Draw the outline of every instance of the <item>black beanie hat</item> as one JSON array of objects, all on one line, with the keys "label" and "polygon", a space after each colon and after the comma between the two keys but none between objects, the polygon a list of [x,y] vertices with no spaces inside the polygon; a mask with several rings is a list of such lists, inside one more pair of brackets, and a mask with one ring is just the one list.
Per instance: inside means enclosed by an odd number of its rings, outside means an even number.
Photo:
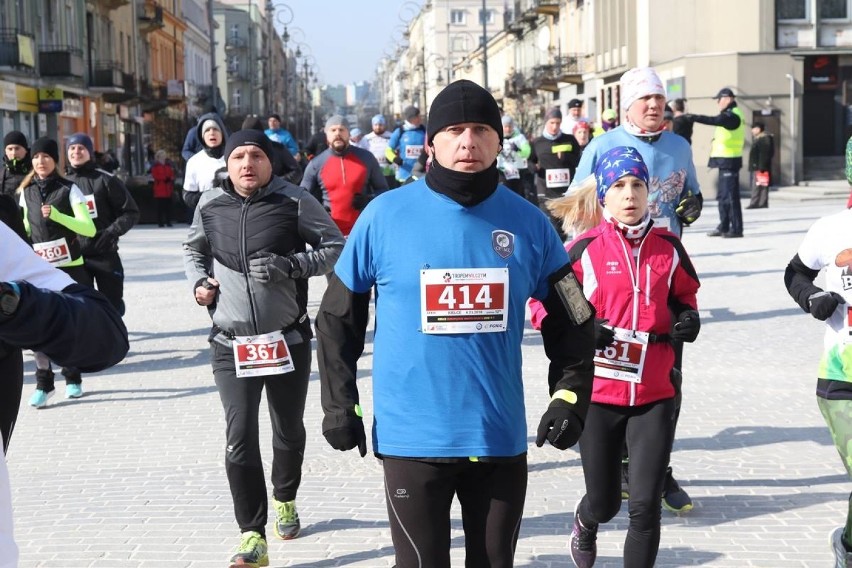
[{"label": "black beanie hat", "polygon": [[4,147],[11,145],[17,145],[21,146],[26,149],[30,148],[29,147],[28,142],[25,135],[22,132],[14,130],[7,133],[4,138]]},{"label": "black beanie hat", "polygon": [[503,131],[500,110],[494,97],[484,88],[469,80],[459,80],[452,83],[442,90],[434,99],[429,110],[427,133],[427,143],[431,145],[433,136],[445,127],[455,124],[470,122],[485,124],[493,128],[498,135],[501,143],[503,142]]},{"label": "black beanie hat", "polygon": [[261,131],[250,129],[244,129],[236,132],[229,137],[224,150],[223,157],[226,163],[230,155],[237,147],[249,145],[258,147],[264,152],[271,163],[273,162],[273,149],[269,138]]},{"label": "black beanie hat", "polygon": [[30,153],[33,157],[39,153],[45,153],[52,157],[55,162],[59,163],[59,151],[57,142],[51,138],[47,137],[38,138],[33,144]]}]

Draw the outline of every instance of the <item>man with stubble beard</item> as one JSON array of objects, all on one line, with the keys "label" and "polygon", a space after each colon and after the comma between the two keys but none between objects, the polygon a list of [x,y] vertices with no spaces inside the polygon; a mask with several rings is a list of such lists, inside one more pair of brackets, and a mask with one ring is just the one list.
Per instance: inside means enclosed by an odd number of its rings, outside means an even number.
[{"label": "man with stubble beard", "polygon": [[301,185],[322,203],[344,235],[348,235],[360,213],[373,197],[389,188],[378,161],[370,151],[350,144],[349,127],[343,116],[335,115],[326,120],[325,131],[329,147],[310,162],[305,171]]}]

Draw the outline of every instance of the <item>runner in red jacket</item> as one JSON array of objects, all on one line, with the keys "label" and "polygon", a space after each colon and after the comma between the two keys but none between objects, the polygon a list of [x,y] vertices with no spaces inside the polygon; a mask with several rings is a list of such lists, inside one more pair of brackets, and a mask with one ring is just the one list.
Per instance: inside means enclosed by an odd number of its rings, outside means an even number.
[{"label": "runner in red jacket", "polygon": [[[624,567],[653,567],[659,545],[662,488],[674,433],[675,398],[680,384],[673,378],[674,358],[671,340],[694,341],[700,328],[696,297],[699,284],[697,275],[678,237],[666,229],[654,228],[648,210],[648,170],[637,149],[617,146],[600,156],[592,179],[568,197],[559,198],[570,205],[566,233],[579,218],[587,222],[590,209],[601,222],[578,236],[566,247],[586,297],[597,311],[595,375],[591,405],[580,444],[587,493],[576,506],[571,540],[571,556],[578,568],[593,567],[596,556],[596,535],[599,524],[610,521],[621,507],[621,458],[625,439],[632,460],[629,483],[629,525],[624,551]],[[532,301],[531,308],[533,325],[538,327],[547,315],[540,303]],[[584,207],[596,197],[600,206]]]}]

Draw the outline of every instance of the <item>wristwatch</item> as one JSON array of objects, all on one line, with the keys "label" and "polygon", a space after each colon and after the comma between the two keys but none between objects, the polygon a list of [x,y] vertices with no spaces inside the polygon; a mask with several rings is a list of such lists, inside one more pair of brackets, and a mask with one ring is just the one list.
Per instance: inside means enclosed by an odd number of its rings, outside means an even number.
[{"label": "wristwatch", "polygon": [[291,267],[289,273],[289,277],[293,279],[298,279],[302,277],[302,271],[298,262],[292,258],[288,258],[288,263],[289,261]]},{"label": "wristwatch", "polygon": [[6,283],[0,283],[0,314],[7,316],[13,315],[17,310],[20,299],[20,292],[18,286],[13,282]]}]

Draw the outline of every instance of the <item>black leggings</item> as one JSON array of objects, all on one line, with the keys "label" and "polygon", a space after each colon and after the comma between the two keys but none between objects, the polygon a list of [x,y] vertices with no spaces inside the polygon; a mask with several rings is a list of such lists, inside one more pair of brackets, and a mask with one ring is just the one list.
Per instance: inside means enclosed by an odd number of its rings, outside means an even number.
[{"label": "black leggings", "polygon": [[450,509],[455,494],[461,504],[467,568],[511,568],[523,512],[527,482],[527,461],[524,455],[519,461],[496,463],[469,462],[451,463],[440,463],[390,458],[383,459],[386,499],[397,568],[450,568]]},{"label": "black leggings", "polygon": [[83,280],[75,278],[79,283],[98,289],[121,315],[125,315],[125,305],[123,300],[124,282],[124,269],[120,258],[117,252],[110,252],[103,255],[85,257],[84,266]]},{"label": "black leggings", "polygon": [[0,341],[0,435],[2,435],[3,448],[7,453],[10,440],[17,418],[22,394],[23,380],[23,367],[22,350]]},{"label": "black leggings", "polygon": [[273,435],[272,445],[273,451],[271,480],[273,485],[273,495],[279,502],[295,500],[300,483],[306,436],[303,419],[311,365],[311,344],[307,342],[289,346],[295,368],[293,372],[281,375],[241,378],[236,377],[232,349],[212,342],[212,368],[226,417],[226,471],[234,504],[235,516],[241,531],[256,531],[264,535],[267,518],[268,504],[263,466],[260,450],[258,416],[262,391],[265,387]]},{"label": "black leggings", "polygon": [[610,521],[621,509],[621,473],[622,447],[626,439],[630,460],[629,491],[629,524],[624,550],[624,566],[628,568],[653,567],[660,541],[661,503],[664,475],[669,459],[674,429],[674,399],[668,399],[637,407],[625,407],[592,403],[589,410],[580,443],[580,449],[587,494],[582,498],[578,511],[582,523],[589,528]]}]

